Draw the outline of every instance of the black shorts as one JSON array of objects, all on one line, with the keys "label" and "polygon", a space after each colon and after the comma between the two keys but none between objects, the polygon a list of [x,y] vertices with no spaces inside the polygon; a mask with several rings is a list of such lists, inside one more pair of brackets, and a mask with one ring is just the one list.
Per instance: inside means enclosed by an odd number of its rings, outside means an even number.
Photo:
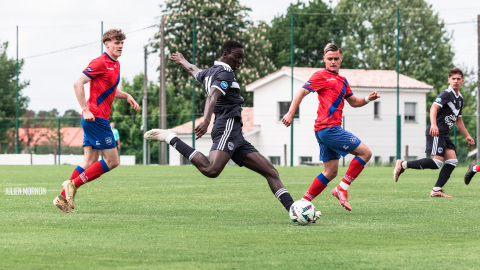
[{"label": "black shorts", "polygon": [[245,156],[249,153],[254,152],[259,152],[256,148],[244,139],[242,132],[242,125],[241,121],[239,117],[234,117],[232,118],[228,118],[215,120],[211,135],[213,143],[210,151],[215,150],[221,150],[231,155],[231,159],[240,167]]},{"label": "black shorts", "polygon": [[446,149],[451,149],[455,151],[456,153],[456,147],[448,136],[439,136],[433,137],[427,134],[426,139],[426,149],[425,153],[432,155],[434,155],[444,157]]}]

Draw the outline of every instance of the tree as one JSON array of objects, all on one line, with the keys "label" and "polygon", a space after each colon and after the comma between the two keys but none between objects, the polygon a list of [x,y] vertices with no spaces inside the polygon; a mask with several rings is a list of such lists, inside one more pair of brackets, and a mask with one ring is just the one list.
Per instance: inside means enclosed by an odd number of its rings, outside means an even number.
[{"label": "tree", "polygon": [[[326,4],[320,0],[312,0],[307,3],[298,2],[289,6],[285,15],[281,15],[273,19],[271,23],[273,25],[266,32],[266,38],[271,41],[273,47],[268,56],[272,59],[276,67],[291,66],[291,14],[294,13],[294,66],[301,67],[324,67],[323,58],[323,49],[326,44],[333,41],[336,33],[335,29],[332,29],[333,23],[332,9]],[[326,13],[330,15],[311,15],[314,13]]]},{"label": "tree", "polygon": [[453,60],[454,55],[451,43],[451,33],[447,32],[444,22],[433,11],[432,6],[424,0],[384,0],[380,1],[362,0],[341,0],[335,8],[335,13],[339,14],[335,20],[335,24],[341,27],[340,37],[336,39],[344,50],[344,60],[341,66],[345,68],[391,70],[396,70],[397,8],[400,7],[400,73],[434,86],[434,91],[427,96],[427,108],[429,108],[438,94],[448,86],[448,69],[454,67]]},{"label": "tree", "polygon": [[[247,19],[248,13],[251,9],[241,5],[238,0],[218,0],[214,1],[200,0],[189,1],[185,0],[170,0],[165,3],[162,12],[169,14],[164,16],[166,24],[165,41],[167,52],[181,52],[187,60],[192,61],[193,49],[193,17],[196,17],[196,58],[195,63],[199,68],[204,69],[212,65],[220,56],[220,49],[224,42],[231,39],[239,41],[244,45],[246,58],[240,71],[236,73],[236,78],[241,87],[242,95],[245,99],[245,106],[253,106],[253,94],[245,92],[245,86],[254,81],[272,72],[275,68],[267,56],[271,48],[271,44],[260,34],[265,28],[265,24],[261,23],[257,26]],[[174,94],[183,96],[188,101],[192,100],[192,78],[179,66],[168,60],[166,60],[166,77],[168,83],[173,84]],[[203,112],[206,97],[201,84],[196,83],[195,106],[197,115],[200,116]],[[158,33],[151,44],[158,52],[159,37]]]},{"label": "tree", "polygon": [[80,113],[73,109],[70,109],[65,111],[61,121],[62,125],[68,127],[81,127],[81,117],[82,115]]}]

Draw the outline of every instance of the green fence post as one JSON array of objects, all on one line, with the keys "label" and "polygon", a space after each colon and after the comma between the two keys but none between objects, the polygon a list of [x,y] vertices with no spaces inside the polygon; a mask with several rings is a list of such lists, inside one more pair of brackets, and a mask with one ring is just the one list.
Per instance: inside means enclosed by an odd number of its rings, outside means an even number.
[{"label": "green fence post", "polygon": [[58,137],[58,165],[62,164],[60,163],[61,149],[61,135],[60,131],[61,119],[59,118],[57,119],[58,123],[58,127],[57,131]]},{"label": "green fence post", "polygon": [[399,8],[397,8],[397,48],[396,61],[397,81],[397,117],[396,121],[397,127],[397,149],[396,153],[397,159],[401,159],[401,118],[399,112],[399,41],[400,43],[399,35],[400,25],[399,27],[400,13]]},{"label": "green fence post", "polygon": [[[294,14],[292,11],[291,16],[291,99],[293,103],[293,78],[294,58]],[[293,167],[293,161],[294,141],[294,117],[292,118],[291,129],[291,145],[290,166]]]},{"label": "green fence post", "polygon": [[18,95],[18,89],[19,75],[18,68],[19,70],[18,55],[18,25],[17,28],[16,26],[17,34],[16,36],[17,38],[16,59],[16,154],[19,154],[19,119],[18,121],[19,116],[19,112]]},{"label": "green fence post", "polygon": [[[195,78],[193,78],[192,98],[192,148],[195,148],[195,101]],[[196,19],[194,15],[193,20],[193,45],[192,60],[192,64],[195,65],[195,56],[196,38],[196,32],[195,34],[196,28]]]},{"label": "green fence post", "polygon": [[456,148],[457,144],[457,129],[455,125],[454,126],[454,145]]},{"label": "green fence post", "polygon": [[103,54],[103,21],[101,21],[101,54]]},{"label": "green fence post", "polygon": [[[345,129],[345,116],[343,116],[343,124],[342,122],[343,126],[344,131]],[[342,159],[343,167],[345,167],[345,159],[344,155]]]}]

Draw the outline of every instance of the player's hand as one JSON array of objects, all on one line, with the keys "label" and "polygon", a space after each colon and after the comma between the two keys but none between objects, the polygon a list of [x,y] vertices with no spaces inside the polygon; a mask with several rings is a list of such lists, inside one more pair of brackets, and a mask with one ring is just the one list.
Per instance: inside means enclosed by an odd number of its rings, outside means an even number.
[{"label": "player's hand", "polygon": [[381,97],[379,96],[381,95],[378,95],[377,91],[373,91],[373,92],[369,94],[368,99],[371,101],[373,101]]},{"label": "player's hand", "polygon": [[293,115],[292,115],[288,113],[287,114],[286,113],[282,119],[282,123],[287,127],[289,127],[291,124],[293,119]]},{"label": "player's hand", "polygon": [[83,112],[83,117],[85,120],[86,121],[93,121],[91,122],[95,121],[95,117],[93,115],[90,111],[85,111],[87,112]]},{"label": "player's hand", "polygon": [[437,125],[433,125],[432,123],[430,130],[430,135],[433,137],[438,136],[439,132]]},{"label": "player's hand", "polygon": [[135,111],[138,111],[139,110],[139,106],[137,102],[135,101],[131,95],[128,95],[127,98],[127,102],[131,105],[129,106],[134,107]]},{"label": "player's hand", "polygon": [[466,137],[466,138],[468,146],[471,146],[475,144],[475,143],[474,139],[470,136]]},{"label": "player's hand", "polygon": [[203,121],[196,127],[195,128],[195,132],[196,136],[195,140],[196,140],[200,139],[207,131],[210,123],[211,122]]},{"label": "player's hand", "polygon": [[177,64],[181,64],[182,61],[186,59],[184,57],[181,53],[175,52],[177,53],[173,53],[170,58],[171,60],[172,61],[176,63]]}]

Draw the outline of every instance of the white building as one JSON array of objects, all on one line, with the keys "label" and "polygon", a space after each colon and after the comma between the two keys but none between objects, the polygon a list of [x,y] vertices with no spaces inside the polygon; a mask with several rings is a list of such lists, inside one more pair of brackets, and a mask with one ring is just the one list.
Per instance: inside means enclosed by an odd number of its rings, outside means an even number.
[{"label": "white building", "polygon": [[[345,129],[351,132],[361,139],[372,150],[373,156],[371,162],[385,163],[395,161],[396,151],[397,77],[396,71],[374,70],[358,70],[340,69],[340,75],[346,77],[355,96],[363,98],[373,91],[377,90],[381,98],[360,108],[353,108],[345,101],[344,118]],[[288,109],[291,101],[291,67],[283,67],[282,69],[254,82],[246,87],[248,91],[254,91],[254,108],[244,108],[243,115],[244,125],[243,129],[244,137],[276,165],[290,165],[291,131],[281,123],[281,119]],[[401,118],[401,141],[402,157],[406,155],[406,146],[408,146],[408,156],[412,159],[425,157],[426,98],[426,94],[432,91],[434,87],[400,74],[399,111]],[[318,96],[315,92],[305,97],[299,108],[299,116],[294,120],[293,135],[293,165],[297,166],[306,162],[318,162],[319,148],[314,133],[314,123],[318,106]],[[297,92],[319,68],[296,68],[293,73],[293,93]],[[210,135],[211,127],[208,132],[203,138],[196,141],[195,148],[207,156],[212,143]],[[191,144],[192,122],[176,127],[181,137],[187,144]],[[170,149],[170,165],[182,165],[183,158],[176,150]],[[350,155],[346,157],[346,163],[354,157]],[[196,123],[202,120],[197,118]]]}]

